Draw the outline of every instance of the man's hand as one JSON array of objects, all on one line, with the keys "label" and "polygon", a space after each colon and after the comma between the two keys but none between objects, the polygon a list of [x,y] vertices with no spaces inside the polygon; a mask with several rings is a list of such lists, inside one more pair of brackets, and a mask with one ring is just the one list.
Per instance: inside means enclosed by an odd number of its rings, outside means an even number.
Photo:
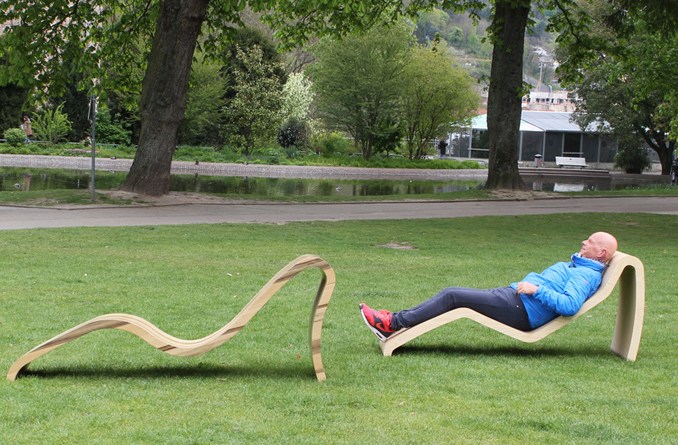
[{"label": "man's hand", "polygon": [[523,294],[532,295],[537,292],[538,288],[538,286],[528,282],[519,282],[516,289],[519,294]]}]

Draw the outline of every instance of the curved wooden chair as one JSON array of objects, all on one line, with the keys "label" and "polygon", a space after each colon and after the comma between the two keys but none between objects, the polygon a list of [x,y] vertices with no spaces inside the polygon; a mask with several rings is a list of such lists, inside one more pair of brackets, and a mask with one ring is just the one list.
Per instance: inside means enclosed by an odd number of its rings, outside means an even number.
[{"label": "curved wooden chair", "polygon": [[154,347],[169,354],[179,356],[193,356],[205,353],[223,344],[238,333],[279,289],[303,270],[313,267],[321,269],[323,274],[317,294],[313,303],[310,328],[310,345],[312,360],[317,379],[322,382],[326,377],[322,361],[320,347],[321,333],[324,316],[335,286],[335,272],[325,260],[313,255],[302,255],[291,262],[278,272],[229,323],[217,331],[200,339],[194,340],[184,340],[171,336],[143,318],[127,314],[110,314],[99,316],[72,328],[37,346],[16,360],[11,366],[7,375],[8,381],[14,381],[17,377],[31,362],[58,347],[91,332],[103,329],[117,329],[131,332]]},{"label": "curved wooden chair", "polygon": [[396,332],[380,344],[383,355],[390,356],[395,349],[416,338],[438,327],[462,318],[467,318],[518,340],[529,343],[540,340],[568,324],[605,300],[612,292],[619,281],[619,298],[616,323],[610,350],[629,361],[635,361],[639,347],[643,324],[645,300],[645,280],[644,267],[639,258],[617,251],[604,273],[601,285],[597,292],[587,300],[577,314],[569,317],[561,316],[538,328],[531,331],[521,331],[503,324],[468,308],[457,308],[413,327]]}]

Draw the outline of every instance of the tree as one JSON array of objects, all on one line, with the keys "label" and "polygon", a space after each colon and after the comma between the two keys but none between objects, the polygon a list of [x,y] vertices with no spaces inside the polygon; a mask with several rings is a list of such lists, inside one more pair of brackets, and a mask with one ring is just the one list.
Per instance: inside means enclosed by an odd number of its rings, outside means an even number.
[{"label": "tree", "polygon": [[[568,29],[560,23],[566,22],[567,12],[575,6],[572,0],[491,0],[490,5],[490,25],[487,30],[491,42],[493,46],[489,85],[487,121],[489,138],[488,144],[489,154],[488,177],[485,187],[493,189],[526,189],[525,185],[520,177],[517,161],[517,154],[520,136],[519,128],[521,116],[521,97],[526,93],[526,87],[523,81],[523,61],[525,34],[531,23],[530,14],[533,6],[559,10],[563,13],[550,18],[551,26],[561,25],[561,29]],[[462,0],[438,2],[443,9],[463,10],[469,11],[475,18],[479,18],[482,11],[487,9],[487,4],[481,1]],[[413,1],[410,6],[415,9],[422,6],[421,2]]]},{"label": "tree", "polygon": [[28,90],[13,84],[0,87],[0,131],[12,128],[19,128],[22,114],[22,107],[28,96]]},{"label": "tree", "polygon": [[288,77],[287,81],[283,87],[283,106],[281,111],[284,119],[289,119],[294,118],[300,120],[304,120],[308,117],[314,97],[312,82],[302,73],[293,73]]},{"label": "tree", "polygon": [[[56,86],[64,79],[64,60],[72,61],[87,79],[98,79],[105,85],[107,72],[124,73],[136,60],[138,49],[149,49],[141,97],[141,131],[138,150],[123,189],[157,196],[168,192],[171,162],[185,105],[192,56],[202,29],[208,34],[201,46],[214,49],[217,38],[225,29],[242,25],[239,14],[246,6],[257,12],[265,12],[261,18],[274,28],[281,43],[308,41],[311,36],[344,35],[356,29],[367,29],[379,23],[396,21],[403,14],[414,16],[420,11],[437,6],[441,8],[468,11],[477,18],[488,4],[481,0],[414,0],[407,2],[388,0],[377,2],[362,0],[331,2],[323,0],[255,0],[235,2],[226,0],[133,0],[122,5],[114,0],[94,0],[86,2],[36,2],[25,0],[4,0],[0,22],[9,24],[0,43],[0,56],[7,58],[9,70],[0,70],[0,85],[28,81]],[[491,188],[522,188],[516,156],[519,139],[520,101],[523,89],[521,72],[524,37],[531,5],[564,9],[573,7],[573,0],[492,0],[490,34],[494,45],[488,108],[488,128],[490,132],[490,159],[487,186]],[[662,0],[651,0],[652,4],[660,4]]]},{"label": "tree", "polygon": [[411,28],[403,23],[388,27],[376,27],[364,33],[350,35],[340,39],[326,38],[314,45],[313,51],[316,56],[316,61],[308,70],[313,82],[317,97],[317,106],[321,116],[329,126],[349,133],[360,148],[365,159],[369,159],[375,149],[376,140],[384,136],[384,131],[390,127],[400,112],[400,101],[401,77],[413,38]]},{"label": "tree", "polygon": [[170,174],[172,157],[178,141],[178,131],[183,117],[191,65],[199,33],[206,14],[209,0],[162,0],[159,5],[159,9],[155,33],[142,86],[140,109],[141,121],[141,130],[138,149],[127,177],[121,188],[154,196],[165,194],[169,192]]},{"label": "tree", "polygon": [[193,63],[190,77],[187,103],[184,118],[180,128],[180,143],[197,145],[206,144],[217,144],[221,141],[219,135],[219,128],[221,121],[221,109],[225,106],[224,98],[226,87],[224,80],[221,76],[221,67],[218,63],[207,60],[200,54]]},{"label": "tree", "polygon": [[435,47],[431,48],[419,47],[414,50],[405,68],[402,82],[404,86],[402,93],[403,110],[402,117],[409,158],[420,158],[424,153],[429,141],[448,132],[454,123],[461,124],[468,120],[478,106],[479,98],[472,88],[473,80],[464,70],[457,66],[452,58],[446,53],[445,48]]},{"label": "tree", "polygon": [[226,42],[223,43],[224,48],[220,50],[217,59],[222,65],[222,74],[226,81],[226,86],[225,99],[229,100],[235,96],[237,92],[237,87],[235,84],[235,72],[240,72],[247,71],[249,68],[245,66],[245,60],[238,56],[238,52],[250,53],[251,49],[256,46],[261,54],[261,63],[270,66],[264,74],[269,77],[277,77],[280,84],[284,84],[288,78],[282,62],[282,58],[271,38],[262,31],[254,28],[246,27],[235,31],[232,37],[225,36]]},{"label": "tree", "polygon": [[668,35],[675,34],[678,23],[678,3],[674,0],[646,0],[642,1],[632,0],[609,0],[615,6],[614,13],[609,17],[613,19],[609,23],[618,28],[623,27],[629,16],[628,12],[633,13],[633,16],[641,19],[651,27],[664,35]]},{"label": "tree", "polygon": [[[591,24],[586,31],[579,34],[579,40],[560,39],[561,57],[564,63],[560,70],[565,85],[576,91],[581,99],[577,106],[577,121],[584,128],[592,124],[598,124],[601,130],[610,130],[623,146],[624,159],[632,159],[633,141],[643,141],[658,154],[662,168],[662,174],[669,175],[678,132],[678,101],[678,34],[668,35],[649,29],[646,22],[637,16],[632,21],[630,16],[621,28],[611,18],[618,14],[607,2],[591,1],[582,4],[586,15],[577,19]],[[636,143],[635,151],[643,150],[640,143]],[[634,157],[640,159],[642,155]]]},{"label": "tree", "polygon": [[[8,24],[0,44],[0,56],[7,59],[7,69],[0,70],[0,85],[21,82],[20,87],[31,83],[37,90],[49,84],[53,90],[66,83],[67,73],[65,60],[82,72],[85,79],[99,79],[102,90],[109,81],[124,81],[127,70],[136,65],[138,52],[149,49],[141,92],[140,106],[141,128],[138,148],[131,168],[122,188],[149,195],[160,195],[169,192],[171,159],[177,144],[179,127],[183,117],[192,58],[201,32],[205,29],[206,37],[200,44],[206,49],[215,50],[222,34],[227,30],[241,26],[240,12],[246,8],[265,13],[263,19],[279,31],[278,36],[283,42],[305,41],[314,35],[332,34],[343,35],[354,29],[368,28],[378,22],[385,10],[397,11],[401,4],[393,0],[376,3],[365,0],[350,0],[341,4],[316,0],[255,0],[236,2],[225,0],[133,0],[122,5],[114,0],[94,0],[86,2],[36,2],[25,0],[5,0],[0,11],[0,23]],[[86,91],[94,87],[90,84],[82,84]],[[116,80],[110,75],[118,72]]]},{"label": "tree", "polygon": [[314,120],[308,118],[314,98],[313,86],[311,81],[302,73],[292,73],[283,87],[282,94],[282,106],[281,113],[282,124],[278,132],[278,142],[283,148],[288,149],[291,147],[300,148],[304,147],[312,136],[316,126]]},{"label": "tree", "polygon": [[519,130],[521,111],[521,97],[525,94],[522,78],[523,44],[531,2],[527,0],[496,0],[491,29],[493,48],[488,99],[487,125],[488,129],[489,167],[486,187],[493,189],[526,189],[519,175],[517,160],[517,150],[520,134]]},{"label": "tree", "polygon": [[254,44],[247,53],[237,45],[236,58],[239,62],[232,72],[234,96],[228,100],[223,110],[224,120],[228,141],[242,149],[245,155],[249,155],[256,144],[264,144],[273,140],[277,132],[281,119],[281,110],[283,103],[282,87],[279,77],[273,74],[277,66],[264,62],[262,49]]},{"label": "tree", "polygon": [[52,104],[63,104],[63,111],[68,117],[72,124],[71,129],[67,136],[67,140],[72,141],[79,141],[85,139],[86,135],[90,133],[91,125],[88,119],[89,106],[90,98],[86,92],[77,87],[79,73],[73,73],[72,77],[63,90],[63,94],[57,97],[51,97],[49,101]]}]

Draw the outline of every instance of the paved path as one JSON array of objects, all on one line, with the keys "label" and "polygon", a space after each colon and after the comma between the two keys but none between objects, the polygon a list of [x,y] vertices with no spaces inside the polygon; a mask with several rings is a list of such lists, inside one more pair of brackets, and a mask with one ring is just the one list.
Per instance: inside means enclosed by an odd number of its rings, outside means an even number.
[{"label": "paved path", "polygon": [[[388,202],[313,204],[267,203],[201,203],[177,205],[98,207],[43,208],[12,206],[0,206],[0,230],[32,228],[111,226],[135,226],[216,223],[283,223],[295,221],[442,218],[473,216],[597,212],[627,212],[658,213],[678,215],[678,197],[600,198],[564,198],[516,201]],[[180,173],[290,177],[333,177],[360,178],[367,174],[387,178],[410,177],[428,178],[466,178],[486,176],[486,170],[432,170],[376,169],[250,165],[173,162],[173,171]],[[87,169],[91,164],[90,158],[16,155],[0,155],[0,165],[49,168],[72,168]],[[131,159],[97,159],[97,168],[124,171],[129,169]]]},{"label": "paved path", "polygon": [[562,198],[521,201],[466,201],[444,202],[389,202],[313,204],[267,204],[257,203],[193,204],[158,206],[144,206],[53,208],[43,208],[8,206],[0,206],[0,230],[32,228],[110,226],[141,226],[209,223],[283,223],[295,221],[320,221],[388,219],[450,218],[472,216],[601,212],[622,213],[633,212],[678,215],[678,197],[608,197],[604,198]]}]

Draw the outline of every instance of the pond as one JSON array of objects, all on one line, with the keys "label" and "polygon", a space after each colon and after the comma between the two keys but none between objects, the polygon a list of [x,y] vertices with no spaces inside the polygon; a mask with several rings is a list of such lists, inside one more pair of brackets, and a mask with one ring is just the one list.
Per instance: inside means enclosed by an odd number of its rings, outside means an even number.
[{"label": "pond", "polygon": [[[478,188],[483,185],[485,181],[469,180],[437,181],[417,180],[367,180],[248,177],[215,176],[192,174],[171,174],[170,190],[180,192],[211,193],[259,197],[294,196],[364,196],[409,195],[445,193]],[[17,168],[0,168],[0,191],[68,189],[89,189],[91,184],[91,171],[51,169]],[[119,186],[125,180],[126,172],[113,172],[97,171],[94,185],[98,189],[111,189]]]},{"label": "pond", "polygon": [[[321,179],[217,176],[191,174],[172,174],[170,191],[238,195],[247,197],[306,196],[413,196],[425,194],[439,194],[481,188],[484,184],[485,180],[418,180],[396,179],[387,180],[357,179]],[[0,167],[0,191],[68,189],[89,189],[91,182],[90,171],[54,169],[14,168]],[[620,184],[609,177],[598,178],[539,177],[523,175],[523,181],[534,190],[562,192],[592,190],[608,190],[638,185],[627,181]],[[126,172],[97,171],[94,186],[98,189],[111,189],[119,186],[125,180]]]}]

